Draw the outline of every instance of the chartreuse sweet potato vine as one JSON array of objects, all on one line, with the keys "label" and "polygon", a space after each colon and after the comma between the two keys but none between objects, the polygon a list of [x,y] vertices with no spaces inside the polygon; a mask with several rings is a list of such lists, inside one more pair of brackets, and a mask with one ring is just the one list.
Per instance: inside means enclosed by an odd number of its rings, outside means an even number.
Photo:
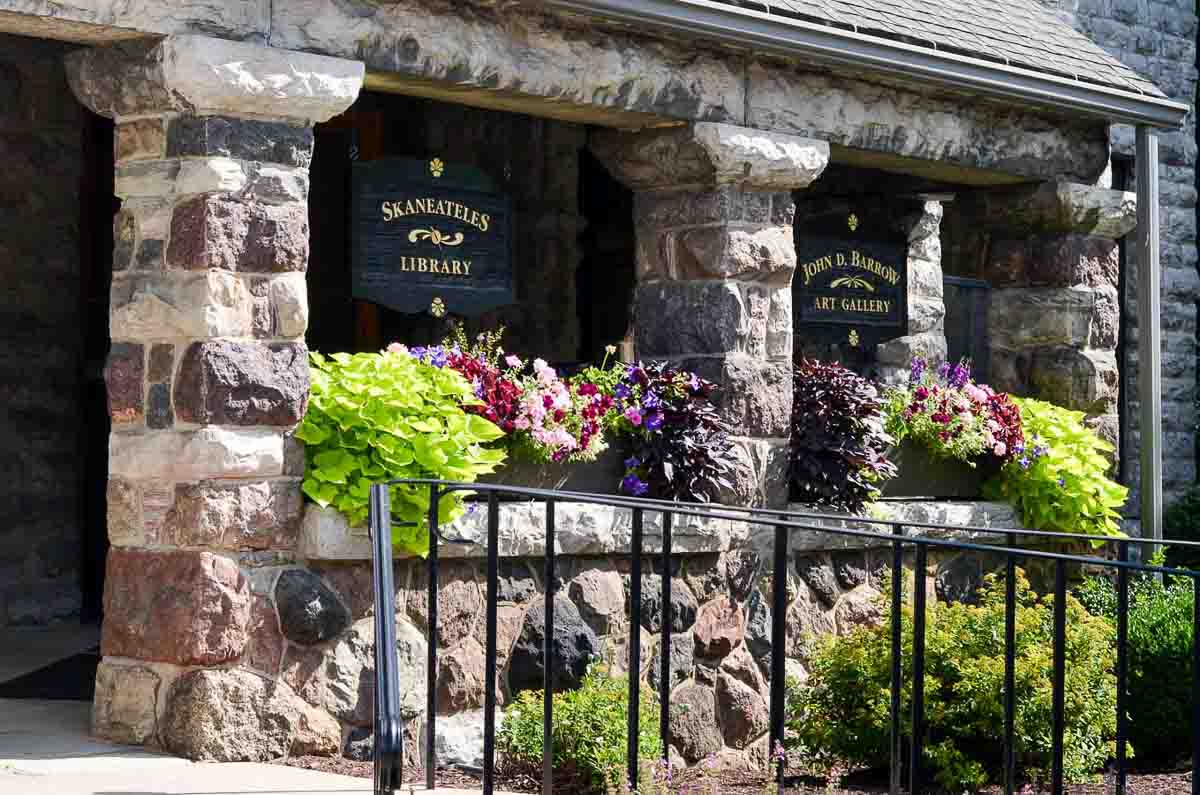
[{"label": "chartreuse sweet potato vine", "polygon": [[[295,436],[305,443],[307,466],[302,491],[320,507],[332,506],[346,517],[353,527],[367,524],[370,484],[388,479],[417,478],[472,482],[480,475],[492,472],[505,459],[505,451],[484,445],[503,436],[501,429],[482,417],[466,413],[461,407],[478,402],[470,384],[456,371],[429,366],[408,355],[397,353],[339,353],[326,357],[314,352],[309,355],[312,366],[309,409]],[[428,550],[429,488],[398,486],[391,488],[393,545],[419,555]],[[463,512],[462,492],[444,496],[439,503],[439,522],[451,521]]]},{"label": "chartreuse sweet potato vine", "polygon": [[1035,529],[1112,536],[1120,535],[1120,510],[1127,499],[1128,489],[1106,477],[1111,465],[1108,456],[1114,448],[1084,424],[1084,414],[1031,398],[1013,398],[1021,414],[1026,447],[1021,455],[1007,462],[999,474],[984,486],[986,498],[1007,500],[1017,509],[1025,526]]}]

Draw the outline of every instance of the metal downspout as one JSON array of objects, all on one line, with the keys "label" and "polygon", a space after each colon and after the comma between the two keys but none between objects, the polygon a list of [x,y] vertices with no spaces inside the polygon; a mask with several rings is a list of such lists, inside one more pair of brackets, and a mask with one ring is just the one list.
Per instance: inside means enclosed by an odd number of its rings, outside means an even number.
[{"label": "metal downspout", "polygon": [[1137,199],[1138,340],[1139,375],[1141,491],[1140,496],[1142,538],[1162,540],[1162,396],[1161,373],[1160,226],[1158,138],[1154,128],[1140,124],[1136,136]]}]

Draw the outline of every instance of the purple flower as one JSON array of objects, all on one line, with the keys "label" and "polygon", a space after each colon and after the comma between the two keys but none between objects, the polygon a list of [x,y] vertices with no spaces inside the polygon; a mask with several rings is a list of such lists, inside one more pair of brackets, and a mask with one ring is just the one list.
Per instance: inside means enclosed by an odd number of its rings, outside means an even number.
[{"label": "purple flower", "polygon": [[1027,456],[1023,456],[1017,460],[1022,469],[1028,469],[1032,462]]},{"label": "purple flower", "polygon": [[951,368],[950,364],[947,362],[943,362],[939,367],[937,372],[939,379],[946,380],[949,376]]},{"label": "purple flower", "polygon": [[1061,477],[1060,476],[1057,480],[1057,482],[1058,486],[1063,487],[1065,486],[1065,478]]},{"label": "purple flower", "polygon": [[629,387],[623,382],[619,382],[614,389],[614,396],[619,399],[624,399],[629,397],[632,393]]},{"label": "purple flower", "polygon": [[1033,447],[1032,454],[1035,459],[1042,457],[1048,453],[1048,446],[1044,444],[1038,444]]},{"label": "purple flower", "polygon": [[642,400],[644,408],[649,409],[658,409],[661,405],[661,400],[653,391],[647,391]]},{"label": "purple flower", "polygon": [[663,424],[663,413],[655,411],[647,415],[644,420],[644,426],[647,430],[654,431],[659,430]]},{"label": "purple flower", "polygon": [[621,489],[633,496],[644,496],[648,491],[648,485],[635,475],[631,473],[625,476],[621,483]]},{"label": "purple flower", "polygon": [[691,390],[695,392],[700,391],[702,387],[702,382],[698,375],[694,373],[691,373],[688,385]]},{"label": "purple flower", "polygon": [[925,359],[919,356],[914,356],[910,363],[910,382],[915,384],[921,380],[926,368],[926,363]]},{"label": "purple flower", "polygon": [[970,378],[970,367],[960,362],[954,366],[948,378],[948,384],[954,388],[959,389],[966,385]]},{"label": "purple flower", "polygon": [[623,462],[626,469],[636,469],[641,463],[639,459],[635,457],[630,457]]}]

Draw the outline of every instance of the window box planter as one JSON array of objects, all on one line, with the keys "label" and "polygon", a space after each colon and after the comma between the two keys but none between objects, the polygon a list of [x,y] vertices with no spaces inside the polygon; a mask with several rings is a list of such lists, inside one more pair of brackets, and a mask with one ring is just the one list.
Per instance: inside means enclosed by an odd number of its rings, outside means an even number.
[{"label": "window box planter", "polygon": [[983,483],[999,471],[999,464],[993,460],[983,462],[971,467],[957,460],[936,456],[924,446],[907,440],[889,449],[888,458],[898,467],[898,476],[881,484],[881,490],[883,498],[916,498],[969,500],[980,499]]},{"label": "window box planter", "polygon": [[[616,494],[625,470],[624,461],[628,455],[627,447],[619,442],[614,442],[593,461],[556,463],[546,462],[530,462],[511,457],[494,473],[479,477],[478,483],[603,494]],[[515,498],[525,499],[514,494]]]}]

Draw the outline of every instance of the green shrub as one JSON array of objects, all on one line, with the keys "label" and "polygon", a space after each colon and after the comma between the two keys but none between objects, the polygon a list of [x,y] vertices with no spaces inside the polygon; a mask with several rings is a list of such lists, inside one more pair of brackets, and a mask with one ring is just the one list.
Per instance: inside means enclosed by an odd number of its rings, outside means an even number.
[{"label": "green shrub", "polygon": [[[1163,531],[1164,537],[1171,540],[1200,541],[1200,487],[1194,487],[1164,510],[1163,521]],[[1192,549],[1184,547],[1170,547],[1167,553],[1167,562],[1169,566],[1196,569],[1200,569],[1200,549]]]},{"label": "green shrub", "polygon": [[[343,514],[353,526],[366,525],[370,483],[393,478],[420,478],[472,482],[480,475],[493,471],[505,458],[504,451],[483,446],[503,436],[499,428],[482,417],[467,414],[461,406],[477,402],[471,385],[456,372],[427,365],[410,356],[398,353],[356,354],[337,353],[327,358],[315,352],[309,355],[312,364],[309,409],[295,436],[306,444],[306,472],[302,491],[321,507],[331,506]],[[429,488],[396,486],[390,489],[394,545],[422,555],[428,550]],[[462,492],[445,496],[439,503],[439,522],[451,521],[462,513]]]},{"label": "green shrub", "polygon": [[[553,742],[556,791],[585,793],[602,792],[608,787],[618,788],[624,783],[627,763],[628,676],[613,676],[603,664],[592,664],[577,690],[555,693],[553,697]],[[523,691],[506,710],[497,738],[497,747],[502,755],[506,773],[536,781],[541,781],[542,765],[543,691]],[[654,693],[643,687],[640,701],[638,747],[641,760],[653,760],[662,756],[658,703]]]},{"label": "green shrub", "polygon": [[[976,789],[999,778],[1002,759],[1004,652],[1004,581],[989,575],[977,606],[963,603],[931,603],[927,610],[925,709],[927,724],[924,769],[948,790]],[[789,685],[788,755],[825,773],[837,764],[874,768],[885,767],[889,759],[890,725],[890,606],[883,599],[884,623],[857,629],[847,636],[823,640],[811,661],[809,681],[803,686]],[[1108,621],[1088,614],[1077,600],[1067,598],[1065,774],[1071,780],[1084,780],[1101,768],[1112,752],[1115,732],[1115,687],[1111,671],[1115,657],[1111,643],[1112,628]],[[1019,767],[1027,774],[1049,768],[1052,737],[1052,600],[1034,596],[1022,573],[1017,589],[1016,640],[1017,705],[1015,731]],[[904,660],[911,659],[912,609],[903,608]],[[905,737],[911,737],[910,681],[904,680]]]},{"label": "green shrub", "polygon": [[[1171,763],[1190,753],[1192,688],[1191,667],[1193,620],[1193,590],[1190,578],[1168,577],[1161,581],[1152,576],[1138,576],[1130,581],[1130,607],[1128,617],[1128,722],[1130,743],[1141,761],[1153,764]],[[1115,621],[1117,606],[1116,588],[1110,578],[1097,576],[1086,579],[1078,593],[1081,602],[1092,612]]]},{"label": "green shrub", "polygon": [[1124,506],[1129,490],[1107,477],[1111,464],[1107,456],[1114,448],[1084,425],[1084,414],[1034,399],[1014,398],[1021,415],[1026,443],[1025,454],[1005,464],[999,475],[984,484],[985,498],[1006,500],[1016,508],[1025,526],[1032,529],[1114,536],[1121,535],[1119,510]]}]

